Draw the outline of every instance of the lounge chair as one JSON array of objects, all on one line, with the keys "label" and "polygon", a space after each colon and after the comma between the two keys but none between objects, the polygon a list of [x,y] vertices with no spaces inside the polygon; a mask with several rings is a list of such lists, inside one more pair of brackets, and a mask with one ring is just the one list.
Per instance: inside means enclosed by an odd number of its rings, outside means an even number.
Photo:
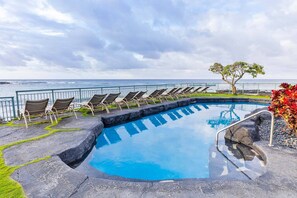
[{"label": "lounge chair", "polygon": [[162,101],[162,94],[168,89],[163,89],[159,90],[160,91],[156,94],[155,98],[159,99],[161,103]]},{"label": "lounge chair", "polygon": [[164,99],[168,101],[167,97],[171,97],[173,100],[172,94],[176,92],[175,91],[179,88],[172,88],[170,91],[164,94],[162,94],[158,97],[162,98],[166,98]]},{"label": "lounge chair", "polygon": [[203,87],[199,87],[195,89],[190,93],[196,93],[201,92],[199,90]]},{"label": "lounge chair", "polygon": [[138,93],[138,91],[134,92],[130,92],[120,101],[116,102],[120,109],[121,110],[122,110],[121,105],[124,104],[126,105],[129,110],[130,106],[129,108],[129,102],[133,102],[134,101],[133,99]]},{"label": "lounge chair", "polygon": [[190,92],[191,94],[191,90],[195,88],[193,87],[188,87],[186,88],[179,93],[178,95],[182,97],[186,97]]},{"label": "lounge chair", "polygon": [[177,93],[177,96],[180,95],[184,94],[187,90],[191,88],[192,87],[187,87],[181,90]]},{"label": "lounge chair", "polygon": [[143,97],[145,93],[146,95],[147,91],[143,92],[145,91],[141,91],[137,93],[133,99],[133,100],[138,106],[139,108],[140,106],[140,102],[143,101]]},{"label": "lounge chair", "polygon": [[24,110],[21,111],[19,120],[20,118],[20,121],[23,116],[26,128],[28,128],[28,124],[27,119],[27,117],[30,123],[31,121],[31,116],[37,116],[41,117],[45,116],[47,120],[47,117],[48,115],[52,124],[53,122],[52,118],[50,114],[46,109],[49,99],[47,98],[48,99],[38,100],[28,100],[26,101]]},{"label": "lounge chair", "polygon": [[116,102],[115,100],[116,100],[121,93],[117,93],[115,94],[110,94],[106,97],[102,103],[102,104],[105,108],[107,113],[111,113],[110,112],[108,108],[109,105],[116,104],[119,106]]},{"label": "lounge chair", "polygon": [[178,99],[178,96],[180,92],[183,88],[177,88],[174,92],[170,94],[170,96],[173,100],[174,98]]},{"label": "lounge chair", "polygon": [[203,88],[201,91],[198,92],[201,93],[205,92],[206,94],[207,90],[208,89],[210,88],[208,87]]},{"label": "lounge chair", "polygon": [[54,117],[56,122],[57,122],[57,118],[59,113],[63,113],[67,111],[72,111],[76,118],[77,120],[77,116],[74,110],[74,104],[72,103],[74,99],[74,97],[70,98],[64,99],[57,99],[54,103],[52,107],[48,110]]},{"label": "lounge chair", "polygon": [[149,100],[153,101],[154,105],[155,103],[154,98],[159,95],[157,94],[161,91],[157,89],[157,90],[154,91],[148,96],[141,99],[146,102],[148,104],[150,103],[148,102]]},{"label": "lounge chair", "polygon": [[[92,113],[93,117],[94,116],[94,112],[95,108],[101,106],[105,107],[102,102],[103,102],[105,98],[107,95],[108,94],[104,94],[100,95],[96,94],[87,102],[79,104],[81,107],[85,107],[89,109]],[[106,110],[107,112],[107,109]]]},{"label": "lounge chair", "polygon": [[190,87],[184,94],[186,95],[191,93],[192,91],[195,87]]}]

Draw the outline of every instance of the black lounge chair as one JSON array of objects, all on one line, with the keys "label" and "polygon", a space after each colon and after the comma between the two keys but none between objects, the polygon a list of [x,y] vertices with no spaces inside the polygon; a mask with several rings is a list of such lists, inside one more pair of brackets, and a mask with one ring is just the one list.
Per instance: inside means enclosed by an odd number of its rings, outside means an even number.
[{"label": "black lounge chair", "polygon": [[146,95],[147,91],[143,92],[145,91],[141,91],[137,93],[133,99],[133,100],[138,106],[139,108],[142,100],[143,102],[143,97],[145,93]]},{"label": "black lounge chair", "polygon": [[183,89],[182,89],[178,92],[176,92],[176,98],[178,99],[180,95],[183,95],[187,90],[188,92],[188,88],[189,89],[192,87],[187,87]]},{"label": "black lounge chair", "polygon": [[94,112],[96,107],[101,107],[99,106],[105,107],[102,102],[103,102],[107,94],[104,94],[100,95],[96,94],[87,102],[82,103],[78,104],[82,107],[85,107],[89,109],[94,117]]},{"label": "black lounge chair", "polygon": [[133,99],[138,93],[138,91],[134,92],[129,92],[121,101],[117,102],[115,100],[115,104],[116,102],[119,107],[121,111],[122,110],[121,105],[124,104],[126,105],[129,110],[130,106],[129,108],[129,102],[133,102],[134,101]]},{"label": "black lounge chair", "polygon": [[206,93],[209,88],[210,87],[206,87],[202,89],[199,93],[201,93],[205,92]]},{"label": "black lounge chair", "polygon": [[189,95],[194,88],[195,87],[187,87],[189,88],[183,91],[183,92],[178,95],[182,97],[187,97],[187,95]]},{"label": "black lounge chair", "polygon": [[155,103],[154,99],[159,95],[157,94],[161,91],[160,90],[156,90],[152,92],[149,96],[145,97],[142,98],[142,100],[146,102],[148,104],[149,104],[149,100],[153,101],[154,105]]},{"label": "black lounge chair", "polygon": [[160,95],[160,98],[163,98],[168,101],[168,97],[172,97],[170,98],[174,99],[172,95],[173,94],[175,93],[178,88],[172,88],[170,91],[164,94]]},{"label": "black lounge chair", "polygon": [[76,118],[77,120],[77,116],[74,109],[74,104],[72,103],[74,99],[74,97],[70,98],[64,99],[57,99],[54,103],[53,105],[48,111],[53,114],[54,117],[56,122],[57,122],[57,118],[59,113],[63,113],[67,111],[72,111]]},{"label": "black lounge chair", "polygon": [[178,99],[178,96],[181,91],[183,88],[177,88],[174,92],[170,94],[170,96],[173,100],[174,98]]},{"label": "black lounge chair", "polygon": [[105,108],[107,113],[111,113],[110,112],[108,108],[109,105],[116,104],[119,106],[116,102],[116,100],[121,93],[118,93],[114,94],[112,93],[110,94],[106,97],[102,103],[102,104]]},{"label": "black lounge chair", "polygon": [[199,91],[202,87],[199,87],[195,89],[190,93],[192,94],[200,92]]},{"label": "black lounge chair", "polygon": [[[155,98],[159,99],[162,104],[162,94],[168,89],[163,89],[159,90],[160,91],[156,94]],[[154,101],[154,103],[155,103],[155,102]]]},{"label": "black lounge chair", "polygon": [[53,122],[52,118],[50,114],[46,109],[47,105],[48,105],[49,99],[47,98],[48,99],[38,100],[28,100],[26,101],[24,110],[21,111],[19,119],[20,121],[23,116],[26,128],[28,128],[28,124],[27,119],[27,117],[30,123],[31,121],[31,116],[37,116],[41,117],[45,116],[47,120],[47,117],[48,115],[52,124]]}]

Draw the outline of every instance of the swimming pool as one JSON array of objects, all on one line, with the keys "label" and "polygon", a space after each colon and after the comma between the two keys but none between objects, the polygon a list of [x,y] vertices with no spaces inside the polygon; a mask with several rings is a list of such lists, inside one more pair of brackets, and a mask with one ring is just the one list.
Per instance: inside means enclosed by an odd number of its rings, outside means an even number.
[{"label": "swimming pool", "polygon": [[134,121],[107,128],[98,136],[96,144],[88,156],[77,169],[96,176],[97,175],[108,177],[142,180],[174,180],[178,179],[213,178],[222,178],[252,179],[262,174],[264,170],[264,163],[260,155],[252,149],[243,145],[228,142],[220,141],[218,149],[215,145],[215,134],[221,128],[228,125],[233,121],[238,121],[253,110],[264,106],[263,104],[247,103],[200,103],[178,108],[153,115]]}]

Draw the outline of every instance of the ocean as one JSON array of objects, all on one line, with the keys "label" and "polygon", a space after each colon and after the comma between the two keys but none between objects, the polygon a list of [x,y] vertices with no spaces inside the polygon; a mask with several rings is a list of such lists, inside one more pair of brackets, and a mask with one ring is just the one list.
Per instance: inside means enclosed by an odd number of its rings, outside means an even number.
[{"label": "ocean", "polygon": [[[111,79],[101,80],[76,80],[78,79],[72,80],[60,80],[62,79],[56,80],[0,80],[0,97],[9,96],[15,96],[15,91],[26,90],[52,89],[67,88],[75,88],[98,87],[118,86],[133,85],[143,85],[166,84],[194,83],[206,83],[211,84],[224,83],[224,81],[217,79],[153,79],[155,80],[149,79],[117,79],[109,80]],[[297,84],[297,80],[292,79],[288,80],[288,79],[284,80],[280,79],[243,79],[238,82],[241,83],[264,83],[268,84],[272,83],[277,84],[273,87],[283,82],[288,82],[293,84]]]}]

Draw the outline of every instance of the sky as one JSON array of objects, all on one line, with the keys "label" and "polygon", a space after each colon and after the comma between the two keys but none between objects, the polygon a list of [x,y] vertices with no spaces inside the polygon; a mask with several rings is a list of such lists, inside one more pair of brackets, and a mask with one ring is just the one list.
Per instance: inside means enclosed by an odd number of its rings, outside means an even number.
[{"label": "sky", "polygon": [[0,79],[7,79],[135,79],[204,79],[219,78],[219,76],[208,71],[209,66],[216,62],[226,65],[238,61],[262,64],[267,75],[258,78],[296,79],[297,73],[297,0],[146,0],[73,0],[69,1],[53,0],[0,0]]}]

